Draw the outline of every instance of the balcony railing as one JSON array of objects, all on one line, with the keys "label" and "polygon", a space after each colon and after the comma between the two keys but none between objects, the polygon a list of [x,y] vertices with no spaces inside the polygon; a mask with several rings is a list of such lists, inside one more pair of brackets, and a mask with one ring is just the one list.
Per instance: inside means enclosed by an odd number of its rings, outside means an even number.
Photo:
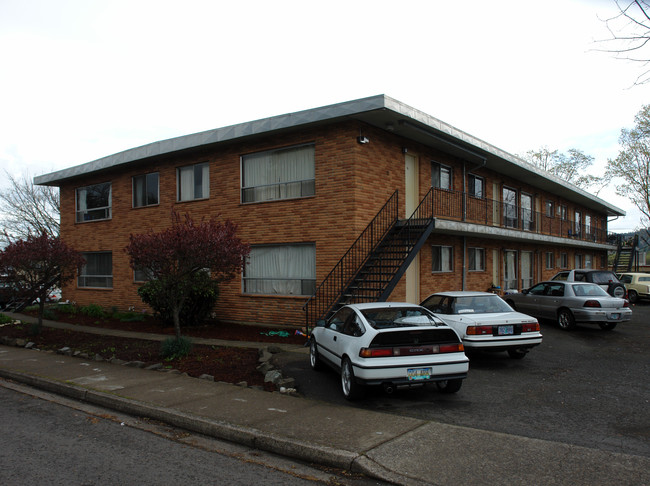
[{"label": "balcony railing", "polygon": [[435,188],[433,202],[433,217],[440,219],[444,219],[511,229],[523,232],[602,243],[610,243],[607,231],[566,219],[548,215],[536,211],[500,201],[472,196],[466,193]]}]

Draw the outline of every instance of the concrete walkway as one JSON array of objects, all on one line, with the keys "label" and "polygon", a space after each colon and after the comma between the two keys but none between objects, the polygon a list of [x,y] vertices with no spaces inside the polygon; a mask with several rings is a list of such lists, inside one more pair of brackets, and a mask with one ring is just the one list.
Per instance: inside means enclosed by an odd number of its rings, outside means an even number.
[{"label": "concrete walkway", "polygon": [[[132,415],[147,417],[196,432],[305,461],[363,473],[369,476],[402,485],[479,485],[508,483],[514,485],[650,485],[650,458],[609,452],[553,442],[438,423],[386,414],[193,378],[183,375],[140,369],[15,347],[0,346],[0,377]],[[89,328],[98,333],[126,335],[148,339],[163,339],[167,336]],[[259,347],[260,343],[217,342],[208,339],[209,344],[245,345]],[[65,324],[46,322],[59,328]]]}]

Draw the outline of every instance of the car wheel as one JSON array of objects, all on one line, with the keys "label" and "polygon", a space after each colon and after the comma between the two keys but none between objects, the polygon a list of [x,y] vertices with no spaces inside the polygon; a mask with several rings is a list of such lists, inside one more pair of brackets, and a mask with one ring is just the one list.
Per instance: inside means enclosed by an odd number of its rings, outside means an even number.
[{"label": "car wheel", "polygon": [[452,380],[447,380],[436,382],[438,390],[444,393],[449,393],[449,394],[458,392],[462,386],[462,379],[450,379]]},{"label": "car wheel", "polygon": [[323,369],[323,365],[318,353],[316,341],[313,337],[310,341],[310,363],[312,370],[319,371]]},{"label": "car wheel", "polygon": [[560,327],[565,330],[570,330],[574,329],[576,325],[574,317],[571,312],[567,309],[561,309],[558,313],[557,321]]},{"label": "car wheel", "polygon": [[515,359],[520,359],[524,358],[527,354],[529,350],[522,348],[515,348],[511,349],[508,349],[507,351],[510,358]]},{"label": "car wheel", "polygon": [[609,330],[613,330],[617,325],[617,323],[613,322],[599,322],[598,324],[601,329],[609,331]]},{"label": "car wheel", "polygon": [[341,368],[341,386],[345,399],[352,400],[359,398],[362,394],[362,387],[356,382],[352,365],[348,357],[344,357]]},{"label": "car wheel", "polygon": [[638,298],[638,293],[634,290],[629,290],[628,293],[628,298],[629,302],[633,304],[637,302],[639,297]]}]

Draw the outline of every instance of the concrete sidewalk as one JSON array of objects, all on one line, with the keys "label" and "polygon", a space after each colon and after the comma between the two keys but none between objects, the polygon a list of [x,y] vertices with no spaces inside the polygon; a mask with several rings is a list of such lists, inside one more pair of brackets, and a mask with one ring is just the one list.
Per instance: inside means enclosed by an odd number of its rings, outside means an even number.
[{"label": "concrete sidewalk", "polygon": [[305,461],[363,473],[369,476],[402,485],[434,484],[438,485],[529,484],[544,485],[650,485],[650,458],[608,452],[576,446],[413,419],[225,384],[212,382],[177,374],[140,369],[15,347],[0,346],[0,377],[132,415],[148,417],[196,432]]}]

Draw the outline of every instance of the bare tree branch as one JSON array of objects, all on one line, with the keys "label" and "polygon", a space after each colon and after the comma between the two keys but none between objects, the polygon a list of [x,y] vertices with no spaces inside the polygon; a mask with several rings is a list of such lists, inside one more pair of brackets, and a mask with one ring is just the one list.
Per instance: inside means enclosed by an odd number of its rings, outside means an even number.
[{"label": "bare tree branch", "polygon": [[60,224],[60,204],[58,187],[36,186],[29,175],[24,175],[19,178],[13,176],[5,170],[5,175],[10,187],[0,192],[0,221],[1,225],[0,238],[9,243],[18,239],[25,239],[31,235],[38,235],[44,232],[52,236],[58,236]]}]

